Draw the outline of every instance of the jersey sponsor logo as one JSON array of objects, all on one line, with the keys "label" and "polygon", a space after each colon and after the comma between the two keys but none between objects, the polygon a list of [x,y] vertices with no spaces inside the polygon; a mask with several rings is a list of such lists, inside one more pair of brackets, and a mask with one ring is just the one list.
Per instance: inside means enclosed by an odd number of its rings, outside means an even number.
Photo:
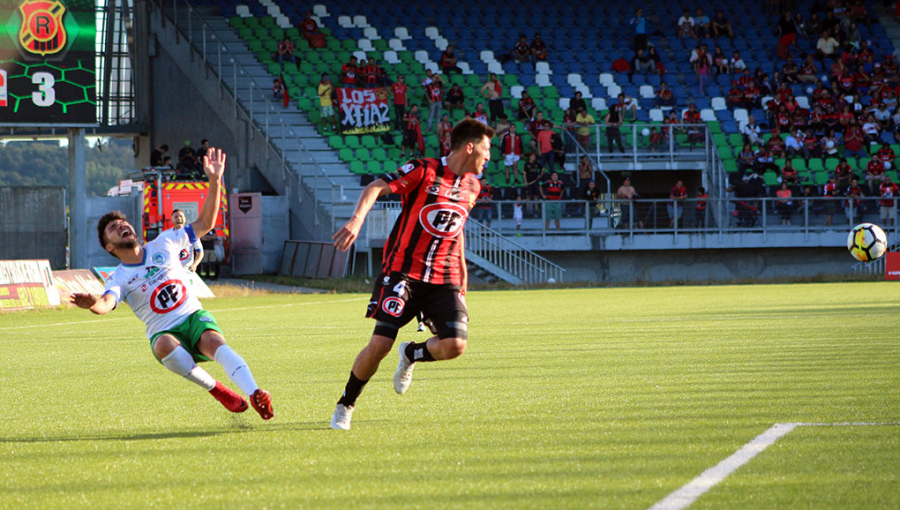
[{"label": "jersey sponsor logo", "polygon": [[398,174],[401,176],[405,175],[412,171],[415,167],[416,166],[411,163],[407,163],[398,169]]},{"label": "jersey sponsor logo", "polygon": [[201,316],[199,319],[200,322],[212,322],[212,318],[211,318],[207,316]]},{"label": "jersey sponsor logo", "polygon": [[402,314],[405,307],[405,302],[402,298],[394,297],[389,297],[384,299],[382,303],[382,308],[384,312],[394,317],[398,317]]},{"label": "jersey sponsor logo", "polygon": [[152,260],[153,263],[159,265],[163,265],[166,261],[167,258],[165,254],[161,253],[157,253],[153,255]]},{"label": "jersey sponsor logo", "polygon": [[179,253],[179,260],[183,262],[189,259],[190,255],[190,254],[187,249],[182,249]]},{"label": "jersey sponsor logo", "polygon": [[155,266],[149,266],[145,268],[146,272],[144,276],[145,280],[150,278],[160,271],[160,268]]},{"label": "jersey sponsor logo", "polygon": [[150,302],[151,308],[155,313],[162,314],[168,313],[176,309],[186,300],[187,296],[186,288],[182,282],[178,280],[168,280],[158,285],[151,295]]},{"label": "jersey sponsor logo", "polygon": [[433,236],[443,238],[455,238],[462,231],[467,215],[467,210],[463,207],[457,204],[449,203],[435,203],[426,205],[422,208],[419,214],[419,221],[425,231]]},{"label": "jersey sponsor logo", "polygon": [[[461,192],[460,188],[457,186],[452,187],[446,192],[442,194],[440,191],[441,185],[431,185],[426,188],[426,193],[439,196],[443,196],[451,200],[456,201],[464,201],[465,197],[461,196],[460,192]],[[474,202],[474,196],[470,199]]]}]

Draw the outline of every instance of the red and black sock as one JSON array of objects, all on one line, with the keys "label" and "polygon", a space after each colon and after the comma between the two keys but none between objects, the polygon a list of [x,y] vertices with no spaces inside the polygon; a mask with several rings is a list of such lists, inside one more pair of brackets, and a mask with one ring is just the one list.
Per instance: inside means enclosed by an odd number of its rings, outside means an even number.
[{"label": "red and black sock", "polygon": [[405,354],[411,362],[427,362],[436,361],[427,348],[427,341],[419,343],[411,342],[405,347]]}]

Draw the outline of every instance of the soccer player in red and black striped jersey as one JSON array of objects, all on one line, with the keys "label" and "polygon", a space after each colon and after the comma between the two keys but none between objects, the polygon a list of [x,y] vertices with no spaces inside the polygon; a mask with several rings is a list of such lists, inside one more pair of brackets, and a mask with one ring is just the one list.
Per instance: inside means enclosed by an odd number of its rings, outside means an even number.
[{"label": "soccer player in red and black striped jersey", "polygon": [[478,179],[489,159],[493,129],[473,119],[463,119],[451,131],[451,153],[444,158],[412,160],[397,170],[371,183],[363,190],[352,217],[334,236],[336,248],[346,252],[356,239],[366,216],[379,196],[393,193],[401,195],[403,208],[385,245],[382,272],[376,282],[366,315],[377,323],[369,343],[356,358],[343,394],[338,402],[330,428],[349,430],[356,401],[365,385],[376,372],[380,362],[391,350],[400,328],[408,323],[421,311],[430,321],[436,334],[423,343],[405,342],[399,348],[400,361],[393,379],[395,392],[402,394],[409,388],[414,363],[452,359],[462,355],[467,344],[466,274],[464,252],[464,225],[482,187]]}]

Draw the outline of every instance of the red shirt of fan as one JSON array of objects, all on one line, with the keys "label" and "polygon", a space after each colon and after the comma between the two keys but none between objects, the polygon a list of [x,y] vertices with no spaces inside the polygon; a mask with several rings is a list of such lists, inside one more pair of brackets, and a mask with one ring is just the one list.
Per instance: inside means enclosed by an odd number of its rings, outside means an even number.
[{"label": "red shirt of fan", "polygon": [[885,207],[893,207],[895,203],[893,197],[897,196],[900,191],[900,187],[895,183],[882,183],[879,188],[880,190],[880,196],[883,198],[890,198],[886,200],[879,200],[880,204]]},{"label": "red shirt of fan", "polygon": [[389,186],[392,193],[400,194],[402,198],[402,210],[384,247],[383,273],[398,272],[413,280],[436,284],[465,285],[461,260],[463,249],[465,223],[481,189],[481,183],[474,174],[455,175],[446,164],[446,157],[438,160],[429,158],[410,161],[396,171],[381,177]]},{"label": "red shirt of fan", "polygon": [[391,90],[394,96],[393,105],[407,105],[407,86],[402,83],[397,82],[391,85]]},{"label": "red shirt of fan", "polygon": [[547,200],[561,200],[564,186],[561,180],[556,181],[550,180],[545,183],[546,191],[546,196]]},{"label": "red shirt of fan", "polygon": [[876,154],[879,159],[883,162],[893,162],[895,156],[893,150],[889,148],[885,149],[883,148],[878,150]]},{"label": "red shirt of fan", "polygon": [[873,175],[880,175],[884,174],[885,170],[884,166],[881,160],[872,158],[868,163],[866,167],[866,173]]}]

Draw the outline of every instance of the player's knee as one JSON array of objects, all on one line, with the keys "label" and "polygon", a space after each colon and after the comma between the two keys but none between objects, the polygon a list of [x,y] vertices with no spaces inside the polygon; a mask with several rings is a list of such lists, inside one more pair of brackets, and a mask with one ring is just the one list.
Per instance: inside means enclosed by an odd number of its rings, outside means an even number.
[{"label": "player's knee", "polygon": [[169,355],[174,349],[181,344],[174,338],[167,336],[162,336],[157,338],[153,345],[153,350],[154,354],[158,359],[162,359]]},{"label": "player's knee", "polygon": [[462,338],[454,338],[442,340],[444,344],[444,352],[448,359],[452,359],[461,356],[465,351],[467,344],[467,340]]},{"label": "player's knee", "polygon": [[375,336],[370,340],[370,342],[368,347],[370,355],[380,360],[386,357],[390,352],[394,342],[390,338]]}]

